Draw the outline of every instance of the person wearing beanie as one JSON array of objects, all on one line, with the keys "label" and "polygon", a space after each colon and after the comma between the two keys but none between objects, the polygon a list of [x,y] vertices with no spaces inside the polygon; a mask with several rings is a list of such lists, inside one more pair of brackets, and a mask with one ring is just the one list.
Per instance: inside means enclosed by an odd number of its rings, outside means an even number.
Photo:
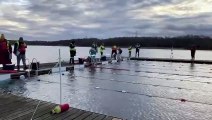
[{"label": "person wearing beanie", "polygon": [[24,41],[23,37],[21,37],[20,36],[19,41],[17,41],[14,45],[14,49],[13,53],[17,56],[17,69],[20,70],[20,61],[22,60],[24,68],[25,71],[27,69],[26,62],[26,50],[27,46],[25,42]]}]

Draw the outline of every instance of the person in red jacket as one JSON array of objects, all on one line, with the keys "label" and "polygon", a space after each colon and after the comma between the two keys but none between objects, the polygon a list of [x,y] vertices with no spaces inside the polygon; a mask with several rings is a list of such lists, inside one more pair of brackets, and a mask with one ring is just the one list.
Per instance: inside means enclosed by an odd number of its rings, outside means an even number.
[{"label": "person in red jacket", "polygon": [[20,61],[22,60],[24,66],[24,70],[28,69],[27,68],[26,63],[26,54],[25,56],[27,46],[23,39],[23,37],[20,37],[18,42],[15,43],[14,48],[14,53],[17,57],[17,69],[20,70]]},{"label": "person in red jacket", "polygon": [[116,60],[117,52],[117,46],[115,45],[113,46],[112,46],[111,59],[112,59]]},{"label": "person in red jacket", "polygon": [[4,64],[3,65],[7,64],[11,64],[12,54],[11,56],[12,50],[12,48],[10,44],[7,40],[6,38],[5,40],[4,34],[1,34],[0,41],[0,64]]}]

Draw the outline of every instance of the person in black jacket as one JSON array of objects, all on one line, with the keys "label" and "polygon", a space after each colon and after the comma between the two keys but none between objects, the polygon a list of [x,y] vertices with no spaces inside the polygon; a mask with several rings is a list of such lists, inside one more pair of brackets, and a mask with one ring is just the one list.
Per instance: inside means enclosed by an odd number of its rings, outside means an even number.
[{"label": "person in black jacket", "polygon": [[136,52],[135,55],[136,58],[138,56],[139,58],[139,53],[141,45],[138,43],[135,45]]},{"label": "person in black jacket", "polygon": [[192,45],[190,51],[191,49],[191,59],[194,60],[195,59],[196,47],[195,45]]},{"label": "person in black jacket", "polygon": [[121,57],[122,51],[122,50],[119,46],[118,49],[118,57],[117,55],[118,62],[121,61],[122,61],[122,55]]},{"label": "person in black jacket", "polygon": [[68,63],[73,64],[74,64],[74,56],[76,56],[75,42],[76,41],[72,41],[69,46],[70,50],[70,62]]}]

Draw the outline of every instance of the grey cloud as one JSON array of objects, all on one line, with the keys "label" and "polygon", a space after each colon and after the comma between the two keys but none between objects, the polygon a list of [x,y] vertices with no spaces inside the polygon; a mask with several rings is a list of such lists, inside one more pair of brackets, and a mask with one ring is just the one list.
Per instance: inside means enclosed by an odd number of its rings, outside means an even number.
[{"label": "grey cloud", "polygon": [[[145,36],[164,36],[168,35],[173,36],[173,35],[196,34],[201,34],[210,35],[211,28],[209,27],[212,23],[207,20],[212,20],[211,13],[202,13],[198,15],[187,16],[183,17],[174,17],[170,15],[160,15],[148,18],[140,19],[141,20],[135,19],[128,15],[131,10],[141,10],[160,5],[168,5],[180,3],[186,0],[67,0],[63,1],[59,0],[31,0],[28,5],[22,6],[16,6],[7,10],[3,16],[4,19],[7,20],[14,21],[27,26],[26,29],[21,30],[12,26],[4,25],[0,26],[2,28],[0,32],[6,32],[10,37],[18,36],[19,34],[24,36],[28,39],[35,40],[39,39],[40,40],[53,40],[74,38],[93,37],[106,38],[110,37],[123,36],[130,36],[135,34],[135,31],[138,31],[138,34]],[[30,12],[29,14],[24,17],[18,16],[17,11],[21,10],[26,10]],[[47,20],[41,21],[36,20],[40,17]]]},{"label": "grey cloud", "polygon": [[211,29],[212,24],[205,25],[201,25],[201,24],[199,25],[185,25],[181,26],[177,25],[167,25],[166,28],[170,30],[180,31],[184,31],[186,34],[190,34],[194,33],[192,34],[196,34],[200,35],[203,34],[203,30],[205,35],[206,33],[207,35],[211,34],[212,28]]}]

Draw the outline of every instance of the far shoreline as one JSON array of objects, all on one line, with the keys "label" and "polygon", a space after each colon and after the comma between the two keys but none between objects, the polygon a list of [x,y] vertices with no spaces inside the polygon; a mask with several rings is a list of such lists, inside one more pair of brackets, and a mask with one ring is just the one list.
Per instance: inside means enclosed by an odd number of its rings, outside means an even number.
[{"label": "far shoreline", "polygon": [[[167,47],[141,47],[141,49],[161,49],[172,50],[170,49],[177,50],[189,50],[191,49],[181,48],[176,48],[172,47],[174,48],[169,47],[171,48]],[[58,46],[64,47],[68,47],[68,44],[67,46],[61,45],[35,45],[27,44],[30,46],[53,46],[51,47],[56,46],[57,46],[60,47]],[[196,49],[199,50],[203,50],[212,51],[212,49]],[[80,46],[76,45],[76,47],[91,47],[89,46]],[[122,48],[127,48],[129,47],[123,46],[119,46]],[[107,48],[113,47],[111,46],[104,46]]]}]

